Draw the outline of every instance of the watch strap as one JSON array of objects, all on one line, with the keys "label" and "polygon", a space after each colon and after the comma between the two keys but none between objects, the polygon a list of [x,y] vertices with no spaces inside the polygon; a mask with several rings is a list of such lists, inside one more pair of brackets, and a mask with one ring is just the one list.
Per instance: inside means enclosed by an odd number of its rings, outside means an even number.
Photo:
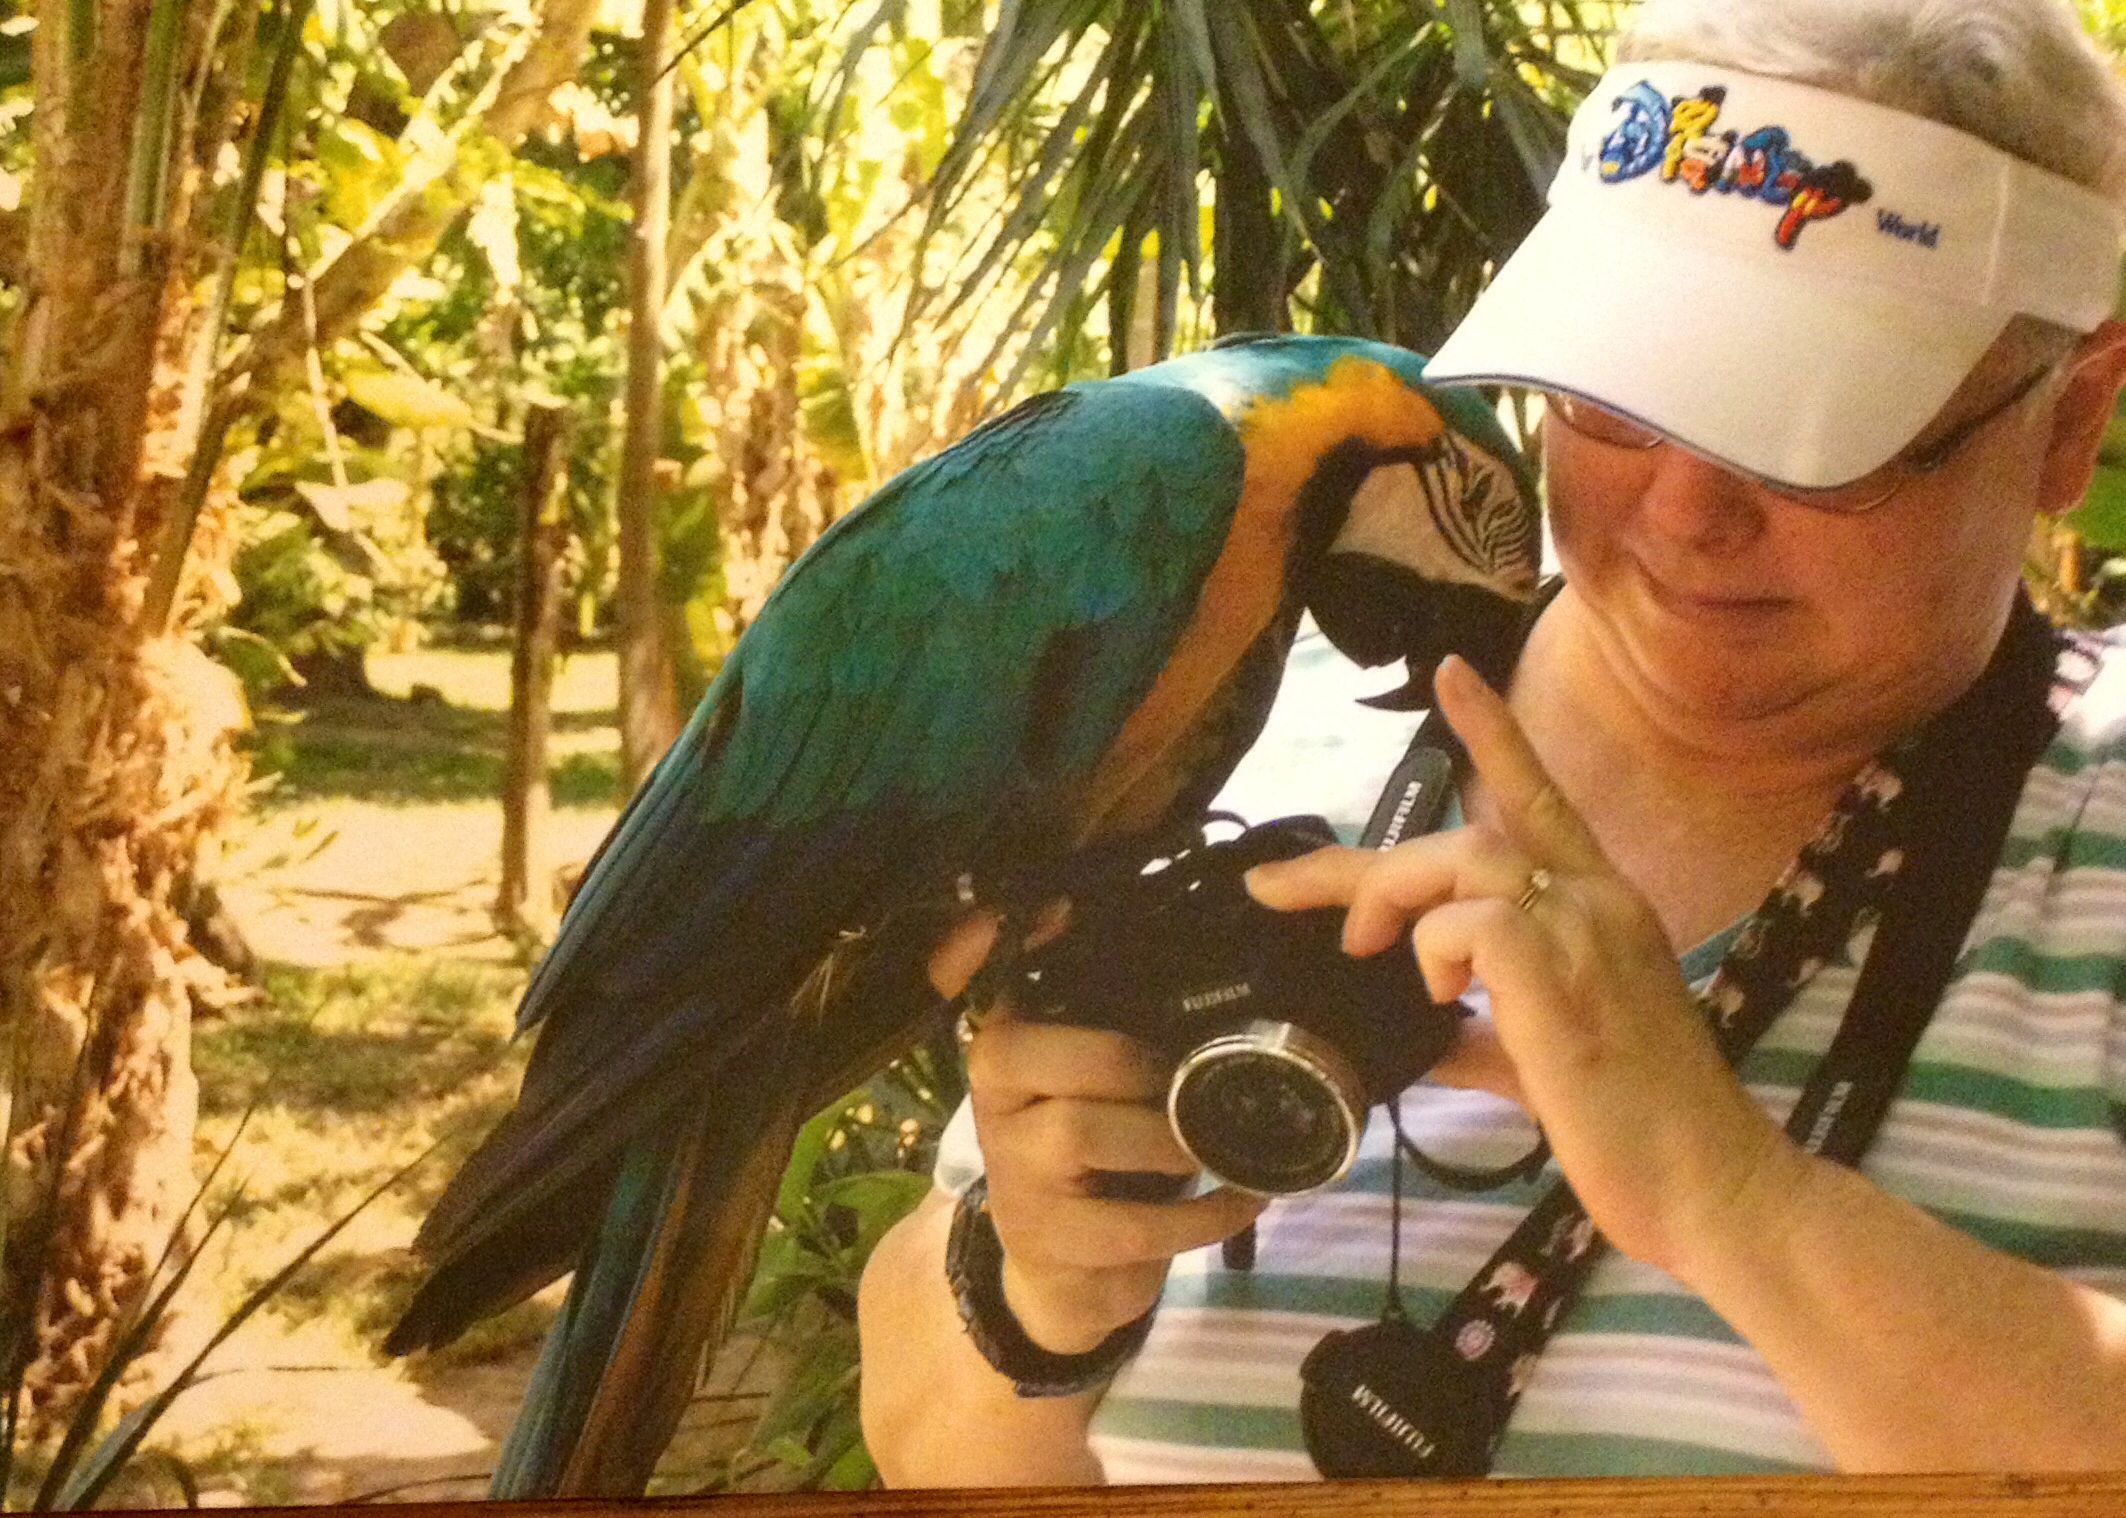
[{"label": "watch strap", "polygon": [[1149,1332],[1155,1308],[1110,1333],[1101,1343],[1082,1353],[1066,1355],[1044,1349],[1027,1334],[1005,1300],[1002,1281],[1004,1253],[988,1209],[985,1177],[977,1177],[960,1198],[947,1241],[945,1268],[962,1324],[975,1348],[992,1367],[1012,1382],[1016,1395],[1026,1398],[1072,1396],[1102,1386],[1142,1345]]}]

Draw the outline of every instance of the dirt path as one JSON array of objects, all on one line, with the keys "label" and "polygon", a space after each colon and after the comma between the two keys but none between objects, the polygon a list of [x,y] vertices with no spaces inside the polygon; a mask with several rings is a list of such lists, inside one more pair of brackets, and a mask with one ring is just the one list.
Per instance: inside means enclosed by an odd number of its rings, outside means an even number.
[{"label": "dirt path", "polygon": [[[538,1340],[561,1294],[556,1286],[518,1312],[491,1352],[386,1363],[373,1349],[382,1329],[276,1303],[252,1319],[208,1364],[208,1377],[179,1400],[162,1431],[196,1473],[206,1505],[340,1502],[384,1493],[410,1501],[481,1497],[537,1355]],[[399,805],[327,794],[261,808],[232,838],[223,875],[223,900],[256,955],[269,964],[320,971],[487,968],[483,985],[521,972],[522,961],[490,916],[499,885],[500,807],[487,799]],[[279,1148],[315,1157],[320,1177],[265,1175],[260,1188],[286,1199],[310,1180],[319,1198],[253,1228],[269,1238],[238,1243],[247,1280],[300,1245],[368,1173],[322,1174],[357,1149],[369,1167],[390,1137],[393,1103],[380,1111],[315,1113],[316,1139],[297,1125]],[[411,1273],[406,1246],[442,1175],[419,1191],[384,1199],[314,1263],[314,1291],[369,1289],[379,1270]],[[456,714],[497,712],[506,706],[506,655],[442,654],[371,658],[371,676],[385,693],[402,697],[415,682],[436,685]],[[556,710],[582,714],[572,732],[557,735],[556,755],[612,748],[610,660],[592,655],[565,664]],[[616,807],[559,807],[551,816],[545,849],[551,865],[581,865],[610,828]],[[212,1310],[194,1313],[183,1330],[197,1336],[212,1327]],[[485,1012],[501,1024],[486,1037],[497,1045],[507,1028],[506,1005]],[[177,1501],[174,1489],[151,1500]]]},{"label": "dirt path", "polygon": [[[387,700],[313,715],[286,798],[264,805],[230,841],[220,887],[226,908],[273,977],[274,997],[196,1035],[214,1047],[215,1088],[203,1092],[202,1151],[227,1140],[247,1099],[262,1104],[238,1150],[262,1207],[233,1230],[225,1262],[210,1255],[195,1279],[219,1286],[222,1305],[197,1307],[183,1330],[202,1337],[232,1302],[439,1132],[457,1130],[459,1154],[509,1103],[524,1050],[507,1042],[526,962],[491,919],[499,884],[500,806],[482,795],[507,694],[506,654],[442,652],[370,659],[370,675]],[[213,1506],[481,1498],[563,1290],[558,1284],[437,1354],[385,1362],[376,1347],[420,1274],[410,1239],[455,1162],[442,1158],[355,1221],[291,1288],[231,1339],[168,1417],[162,1432],[199,1480],[201,1501]],[[675,1440],[665,1470],[709,1472],[740,1439],[782,1359],[735,1341]],[[614,763],[612,659],[591,654],[566,661],[556,692],[555,764]],[[581,868],[618,816],[613,803],[556,807],[544,849],[553,871]],[[176,1504],[181,1494],[166,1480],[129,1505]],[[382,792],[436,794],[449,800],[372,799]],[[431,685],[441,700],[406,700],[415,685]]]},{"label": "dirt path", "polygon": [[[491,804],[469,802],[405,806],[335,800],[273,811],[247,828],[235,862],[239,878],[223,889],[224,898],[256,954],[279,963],[323,968],[412,951],[486,963],[508,963],[515,957],[511,943],[496,933],[491,912],[499,886],[500,810]],[[557,864],[587,860],[617,814],[603,808],[557,810],[551,819],[550,855]],[[253,874],[244,865],[286,857],[286,862]]]},{"label": "dirt path", "polygon": [[[337,1333],[268,1311],[256,1317],[209,1363],[212,1378],[183,1397],[164,1425],[202,1477],[202,1500],[214,1505],[341,1502],[386,1491],[410,1501],[481,1497],[538,1351],[534,1334],[490,1362],[467,1364],[380,1363]],[[417,956],[494,965],[510,965],[516,951],[494,928],[490,913],[499,882],[500,809],[481,803],[399,806],[332,800],[269,812],[244,829],[223,899],[254,950],[267,962],[322,969]],[[553,818],[553,858],[581,862],[609,828],[613,812],[570,809]],[[350,1237],[353,1256],[403,1250],[414,1222],[403,1210]],[[551,1290],[537,1304],[550,1313],[559,1293]],[[322,1272],[336,1263],[330,1252],[317,1262]]]}]

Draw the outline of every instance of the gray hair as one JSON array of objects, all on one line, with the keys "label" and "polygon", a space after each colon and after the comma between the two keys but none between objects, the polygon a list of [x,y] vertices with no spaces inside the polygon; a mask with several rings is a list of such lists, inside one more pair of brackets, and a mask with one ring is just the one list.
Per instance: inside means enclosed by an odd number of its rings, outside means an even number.
[{"label": "gray hair", "polygon": [[1817,85],[1951,125],[2126,206],[2126,88],[2084,30],[2070,0],[1644,0],[1619,42],[1619,61],[1690,60]]}]

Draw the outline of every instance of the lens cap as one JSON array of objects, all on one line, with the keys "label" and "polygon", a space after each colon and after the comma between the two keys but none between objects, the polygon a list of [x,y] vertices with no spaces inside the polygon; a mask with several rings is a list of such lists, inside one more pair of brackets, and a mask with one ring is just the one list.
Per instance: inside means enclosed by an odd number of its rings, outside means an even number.
[{"label": "lens cap", "polygon": [[1301,1424],[1309,1455],[1324,1476],[1368,1478],[1481,1476],[1489,1472],[1493,1441],[1487,1431],[1502,1425],[1485,1415],[1496,1403],[1497,1389],[1436,1335],[1397,1315],[1354,1330],[1333,1332],[1318,1343],[1302,1365]]}]

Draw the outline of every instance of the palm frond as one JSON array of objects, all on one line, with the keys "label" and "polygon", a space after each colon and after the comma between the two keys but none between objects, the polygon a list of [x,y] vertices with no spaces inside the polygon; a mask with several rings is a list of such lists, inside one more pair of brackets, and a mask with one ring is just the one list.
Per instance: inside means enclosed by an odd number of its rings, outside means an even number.
[{"label": "palm frond", "polygon": [[[1064,321],[1081,319],[1095,285],[1110,297],[1110,342],[1119,346],[1136,311],[1139,260],[1156,239],[1154,342],[1161,355],[1177,340],[1182,292],[1203,297],[1207,251],[1215,285],[1217,247],[1204,248],[1198,228],[1206,169],[1219,201],[1219,221],[1274,241],[1270,290],[1224,305],[1260,325],[1312,270],[1315,321],[1420,346],[1434,345],[1536,218],[1563,152],[1565,122],[1601,61],[1616,5],[1576,0],[1527,7],[1515,0],[1228,0],[1215,10],[1204,0],[1005,0],[977,63],[973,90],[930,184],[918,266],[983,172],[1008,161],[1007,202],[963,270],[948,271],[936,303],[943,319],[1015,276],[1024,281],[1019,313],[1039,347]],[[933,313],[919,295],[905,319]]]},{"label": "palm frond", "polygon": [[[134,1307],[98,1375],[72,1413],[60,1445],[54,1455],[33,1506],[42,1511],[53,1507],[101,1420],[111,1394],[156,1337],[168,1315],[170,1305],[211,1241],[241,1202],[241,1192],[215,1214],[199,1239],[186,1248],[192,1220],[216,1183],[255,1112],[256,1103],[246,1107],[230,1137],[172,1229],[149,1277],[139,1303]],[[169,1263],[183,1253],[168,1281],[157,1285]]]},{"label": "palm frond", "polygon": [[261,1308],[276,1297],[315,1256],[375,1202],[428,1160],[448,1140],[440,1138],[365,1194],[358,1203],[312,1239],[268,1279],[255,1288],[165,1386],[119,1423],[68,1478],[51,1505],[64,1511],[93,1507],[111,1482],[132,1459],[170,1406],[195,1382],[205,1361]]}]

